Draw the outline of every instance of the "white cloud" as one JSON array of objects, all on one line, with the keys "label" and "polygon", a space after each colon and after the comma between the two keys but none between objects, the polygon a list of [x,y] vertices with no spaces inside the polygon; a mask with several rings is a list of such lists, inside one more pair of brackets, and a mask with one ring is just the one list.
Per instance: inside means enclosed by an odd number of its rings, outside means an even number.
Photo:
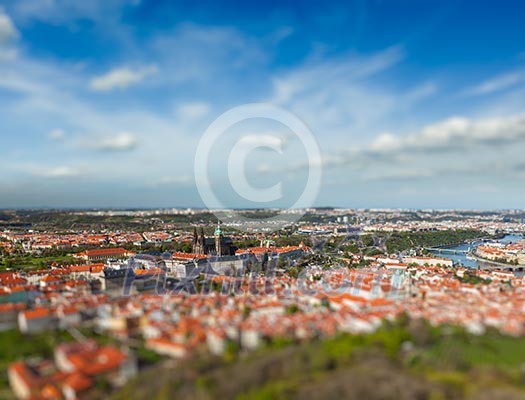
[{"label": "white cloud", "polygon": [[446,176],[456,179],[475,179],[489,181],[511,176],[517,177],[518,169],[515,164],[521,157],[522,148],[525,143],[525,114],[507,116],[475,119],[463,117],[452,117],[423,127],[414,133],[406,135],[398,135],[388,132],[381,134],[366,145],[347,149],[334,154],[324,154],[323,165],[330,168],[335,172],[353,173],[353,177],[366,181],[404,181],[425,180]]},{"label": "white cloud", "polygon": [[48,178],[66,178],[77,177],[82,175],[82,171],[78,168],[67,165],[54,166],[44,165],[40,165],[32,163],[13,164],[11,167],[12,168],[35,177]]},{"label": "white cloud", "polygon": [[[390,86],[376,84],[404,59],[404,50],[397,45],[379,52],[367,55],[347,54],[339,57],[310,60],[300,66],[272,77],[273,89],[269,102],[282,106],[293,112],[303,119],[318,136],[328,135],[339,140],[348,141],[359,136],[383,129],[387,120],[408,109],[423,96],[428,96],[436,90],[435,86],[428,85],[415,91],[405,90],[398,92]],[[324,142],[323,146],[329,146],[330,142]]]},{"label": "white cloud", "polygon": [[474,120],[463,117],[454,117],[423,127],[420,131],[410,135],[398,136],[388,133],[378,136],[367,148],[363,149],[365,153],[422,152],[458,149],[483,144],[504,144],[510,142],[525,141],[525,116],[521,115],[481,119]]},{"label": "white cloud", "polygon": [[[300,66],[273,77],[273,92],[270,102],[283,106],[295,113],[306,122],[319,139],[324,153],[321,159],[305,161],[290,160],[284,172],[294,172],[306,169],[313,165],[348,167],[362,164],[365,154],[385,148],[397,146],[398,136],[392,134],[384,135],[374,143],[365,145],[357,151],[345,151],[341,143],[359,143],[372,132],[381,130],[390,125],[422,100],[434,95],[438,90],[438,85],[431,81],[401,90],[396,90],[393,86],[376,84],[382,80],[403,60],[405,53],[401,46],[393,46],[382,51],[368,55],[350,54],[334,58],[313,59]],[[271,171],[282,170],[277,166],[270,166]]]},{"label": "white cloud", "polygon": [[397,147],[399,142],[399,137],[389,132],[385,132],[379,136],[370,144],[370,148],[376,151],[386,151],[391,150]]},{"label": "white cloud", "polygon": [[101,136],[96,136],[85,138],[81,141],[81,146],[97,150],[108,151],[127,151],[132,150],[137,147],[138,142],[137,138],[133,135],[129,133],[123,132],[115,135]]},{"label": "white cloud", "polygon": [[90,88],[95,91],[110,91],[114,89],[124,89],[145,79],[145,78],[158,72],[158,68],[153,65],[143,68],[134,70],[127,67],[119,68],[112,70],[105,74],[94,78],[90,82]]},{"label": "white cloud", "polygon": [[262,163],[258,165],[256,170],[257,170],[258,173],[270,173],[274,171],[274,168],[270,165],[266,163]]},{"label": "white cloud", "polygon": [[209,104],[204,102],[190,102],[179,106],[178,111],[179,115],[183,118],[188,119],[194,119],[206,116],[210,111],[211,108]]},{"label": "white cloud", "polygon": [[181,175],[177,176],[165,176],[160,179],[159,180],[156,184],[157,185],[180,185],[187,184],[191,183],[194,179],[192,176],[186,175]]},{"label": "white cloud", "polygon": [[22,0],[16,2],[12,8],[17,17],[24,20],[36,20],[54,23],[66,23],[77,20],[84,20],[88,19],[94,21],[106,20],[115,21],[122,14],[124,6],[133,6],[138,5],[141,1],[133,0],[91,0],[87,1],[69,0]]},{"label": "white cloud", "polygon": [[18,53],[17,49],[10,47],[4,47],[0,46],[0,61],[11,61],[17,58],[18,54]]},{"label": "white cloud", "polygon": [[476,119],[463,117],[453,117],[424,126],[416,132],[406,135],[399,135],[389,132],[385,132],[366,144],[333,152],[324,152],[321,160],[301,163],[290,163],[284,168],[267,165],[259,165],[259,172],[267,172],[294,173],[307,170],[314,164],[319,162],[325,169],[325,173],[341,184],[352,182],[371,183],[375,181],[393,181],[406,183],[427,182],[445,177],[464,183],[472,181],[490,183],[505,180],[512,182],[524,178],[523,165],[520,161],[525,143],[525,114]]},{"label": "white cloud", "polygon": [[237,145],[239,149],[282,149],[285,145],[288,139],[283,135],[270,133],[260,134],[254,133],[252,134],[246,134],[241,136],[237,142],[236,146]]},{"label": "white cloud", "polygon": [[[0,110],[0,119],[9,117],[12,122],[31,114],[33,122],[49,132],[59,123],[62,127],[67,127],[68,134],[64,140],[64,146],[48,146],[42,151],[38,151],[36,146],[24,149],[32,159],[45,163],[52,157],[58,157],[64,163],[85,163],[101,172],[97,177],[98,182],[115,180],[131,182],[138,186],[148,184],[152,175],[161,176],[167,171],[176,169],[187,174],[192,172],[186,167],[193,164],[191,143],[198,139],[189,134],[196,131],[193,121],[182,121],[171,114],[166,115],[161,112],[134,105],[114,108],[101,107],[82,96],[86,78],[82,72],[70,65],[56,64],[28,59],[24,56],[16,61],[16,69],[0,63],[0,91],[4,88],[18,93],[15,99]],[[116,161],[110,152],[122,152]],[[33,136],[38,140],[38,135],[27,133],[26,138]],[[15,176],[8,176],[4,178],[10,180]],[[72,135],[68,132],[79,132]],[[84,149],[89,151],[77,151]]]},{"label": "white cloud", "polygon": [[283,40],[287,38],[294,33],[294,29],[292,27],[288,26],[283,26],[270,34],[269,38],[272,43],[277,44]]},{"label": "white cloud", "polygon": [[437,173],[435,171],[422,169],[405,168],[394,171],[380,171],[364,177],[364,181],[389,180],[409,180],[426,179],[434,177]]},{"label": "white cloud", "polygon": [[484,82],[467,90],[465,94],[478,95],[484,95],[489,94],[507,89],[514,87],[519,84],[524,82],[525,78],[524,74],[520,72],[511,72],[495,77]]},{"label": "white cloud", "polygon": [[407,93],[407,100],[412,102],[430,97],[438,92],[438,88],[436,84],[431,82],[428,82],[412,90]]},{"label": "white cloud", "polygon": [[0,5],[0,45],[4,45],[9,43],[13,40],[18,37],[18,32],[15,26],[10,17],[6,14]]},{"label": "white cloud", "polygon": [[321,62],[310,62],[285,74],[274,78],[274,96],[271,102],[279,104],[285,104],[295,101],[294,97],[310,96],[320,93],[323,86],[328,86],[329,91],[335,88],[343,90],[352,83],[356,83],[388,69],[394,66],[403,59],[404,53],[401,47],[394,46],[378,53],[368,56],[349,55]]},{"label": "white cloud", "polygon": [[55,129],[48,133],[49,138],[56,141],[63,140],[66,136],[65,132],[61,129]]},{"label": "white cloud", "polygon": [[70,177],[80,176],[80,172],[78,169],[68,166],[60,166],[58,167],[53,168],[46,170],[42,170],[41,173],[42,176],[53,178]]},{"label": "white cloud", "polygon": [[239,79],[238,72],[251,74],[255,70],[259,79],[264,79],[266,72],[265,68],[268,61],[268,53],[260,40],[248,36],[231,27],[200,26],[192,23],[181,23],[173,31],[155,37],[149,45],[148,56],[158,61],[165,71],[170,71],[162,76],[163,82],[175,85],[182,84],[204,85],[202,87],[207,93],[216,90],[218,86],[222,89],[217,100],[221,101],[234,97],[234,101],[238,101],[238,90],[248,91],[251,84],[257,82],[246,77]]},{"label": "white cloud", "polygon": [[18,31],[10,17],[5,12],[0,5],[0,62],[5,61],[11,61],[16,59],[18,55],[18,51],[15,46],[14,43],[15,40],[19,35]]}]

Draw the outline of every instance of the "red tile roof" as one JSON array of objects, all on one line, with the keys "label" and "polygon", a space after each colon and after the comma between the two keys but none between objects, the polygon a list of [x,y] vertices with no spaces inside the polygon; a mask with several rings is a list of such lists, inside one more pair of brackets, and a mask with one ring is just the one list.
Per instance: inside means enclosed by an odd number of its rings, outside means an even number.
[{"label": "red tile roof", "polygon": [[206,259],[207,257],[206,255],[191,253],[178,252],[174,252],[172,255],[172,258],[175,259],[194,260],[192,259]]},{"label": "red tile roof", "polygon": [[35,309],[24,311],[24,315],[26,319],[36,319],[49,317],[51,314],[50,310],[45,308],[35,308]]},{"label": "red tile roof", "polygon": [[87,250],[82,254],[84,254],[88,257],[106,256],[117,255],[123,255],[128,254],[128,250],[127,250],[123,248],[105,248],[103,249],[99,249]]}]

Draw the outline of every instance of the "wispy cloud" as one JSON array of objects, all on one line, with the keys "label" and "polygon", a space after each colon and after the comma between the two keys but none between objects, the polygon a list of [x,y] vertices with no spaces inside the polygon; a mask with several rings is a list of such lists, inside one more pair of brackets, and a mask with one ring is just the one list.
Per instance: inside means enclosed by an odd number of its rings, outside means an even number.
[{"label": "wispy cloud", "polygon": [[125,6],[134,6],[140,4],[140,0],[114,0],[110,1],[104,0],[76,1],[78,0],[25,0],[23,1],[18,1],[14,4],[13,9],[17,17],[23,20],[36,20],[48,22],[55,24],[68,23],[78,20],[85,20],[98,21],[110,18],[114,19],[122,13]]},{"label": "wispy cloud", "polygon": [[[414,184],[415,197],[425,181],[434,181],[442,174],[490,180],[491,170],[503,175],[506,167],[492,168],[497,161],[505,159],[518,174],[519,149],[525,141],[523,117],[508,108],[508,102],[501,101],[499,110],[488,101],[512,94],[517,105],[522,104],[523,96],[514,89],[523,83],[518,69],[467,89],[454,87],[455,91],[494,95],[481,99],[486,110],[477,109],[479,99],[461,95],[461,105],[448,102],[447,81],[454,72],[423,70],[407,77],[412,70],[410,42],[363,54],[312,42],[285,58],[279,51],[289,51],[288,43],[299,43],[303,28],[284,20],[281,31],[272,25],[263,38],[240,26],[208,26],[185,22],[149,30],[144,36],[125,25],[139,18],[130,7],[137,3],[132,0],[78,2],[74,0],[26,0],[5,7],[12,19],[2,11],[14,32],[9,34],[8,46],[0,47],[0,59],[11,58],[12,62],[0,62],[0,90],[8,99],[0,111],[3,131],[10,133],[9,151],[2,151],[3,163],[32,160],[36,165],[22,172],[27,184],[44,181],[41,177],[65,180],[47,186],[70,185],[75,192],[74,176],[91,180],[94,194],[117,182],[128,188],[147,187],[158,191],[158,198],[166,198],[166,188],[192,190],[192,172],[197,144],[208,123],[228,108],[248,102],[268,101],[290,110],[307,123],[320,142],[324,156],[310,162],[325,167],[332,181],[341,183],[334,198],[351,195],[349,187],[356,182],[378,187],[395,181],[403,185]],[[54,53],[59,46],[49,46],[49,57],[40,58],[24,40],[24,32],[36,20],[39,25],[52,24],[56,31],[81,33],[111,39],[101,49],[112,54],[82,55],[83,68],[77,68],[77,61]],[[308,164],[297,136],[283,134],[283,155],[255,152],[246,162],[257,173],[266,173],[268,180],[278,178],[299,181]],[[276,144],[274,139],[266,136],[275,126],[242,124],[214,146],[215,156],[210,163],[210,177],[217,182],[223,182],[233,135],[257,135],[240,141],[244,146]],[[108,195],[116,203],[124,197],[134,197],[124,190]],[[14,171],[0,177],[16,187],[18,177]],[[364,187],[363,197],[374,198]],[[135,88],[131,97],[124,89]],[[108,69],[98,70],[98,65],[109,65]],[[141,194],[137,201],[152,198]],[[219,195],[228,194],[223,186]],[[88,24],[90,32],[83,31]]]},{"label": "wispy cloud", "polygon": [[516,86],[525,82],[525,74],[521,72],[510,72],[495,77],[485,81],[473,87],[466,90],[465,93],[472,95],[485,95],[512,88]]},{"label": "wispy cloud", "polygon": [[61,129],[52,129],[54,130],[50,131],[48,135],[51,140],[53,140],[57,141],[62,140],[66,137],[66,133]]},{"label": "wispy cloud", "polygon": [[[403,60],[406,54],[402,46],[394,46],[377,52],[363,55],[350,53],[343,56],[308,60],[302,64],[273,76],[273,93],[268,102],[280,105],[294,112],[307,123],[314,132],[321,136],[328,135],[333,138],[348,141],[381,130],[395,118],[399,120],[399,114],[411,109],[414,105],[438,91],[437,83],[426,83],[400,90],[390,85],[377,84],[383,80],[389,80],[389,75]],[[329,146],[330,142],[324,141],[323,146]]]},{"label": "wispy cloud", "polygon": [[369,175],[365,175],[363,178],[364,181],[407,181],[422,180],[431,178],[435,176],[437,172],[427,169],[423,170],[419,169],[416,170],[412,168],[405,168],[394,171],[383,171],[375,172]]},{"label": "wispy cloud", "polygon": [[133,69],[126,67],[114,69],[103,75],[92,78],[90,82],[90,88],[95,91],[102,91],[100,92],[110,91],[116,89],[125,89],[144,80],[147,77],[157,73],[158,69],[155,65],[150,66],[138,69]]},{"label": "wispy cloud", "polygon": [[35,174],[51,178],[73,177],[81,175],[78,169],[68,166],[61,166],[52,168],[41,170]]},{"label": "wispy cloud", "polygon": [[80,168],[74,167],[70,165],[66,165],[52,166],[43,164],[27,163],[16,163],[12,165],[11,164],[10,168],[23,173],[34,177],[43,178],[55,179],[64,178],[71,178],[80,176],[84,173]]},{"label": "wispy cloud", "polygon": [[209,104],[205,102],[191,102],[182,104],[178,108],[178,113],[182,118],[187,119],[193,119],[202,117],[206,115],[210,112],[211,108]]},{"label": "wispy cloud", "polygon": [[15,25],[10,17],[4,10],[0,5],[0,61],[10,61],[15,59],[18,55],[18,51],[15,46],[15,40],[19,37],[19,33]]},{"label": "wispy cloud", "polygon": [[17,58],[18,54],[18,52],[16,48],[10,47],[4,47],[0,46],[0,61],[11,61]]},{"label": "wispy cloud", "polygon": [[6,13],[0,5],[0,46],[5,45],[9,43],[18,37],[19,33],[10,17]]},{"label": "wispy cloud", "polygon": [[114,135],[108,135],[104,136],[96,135],[88,137],[85,137],[80,140],[80,145],[83,147],[96,150],[107,151],[128,151],[132,150],[136,148],[138,144],[137,138],[132,134],[126,132],[122,132]]},{"label": "wispy cloud", "polygon": [[282,149],[286,143],[288,138],[283,135],[276,134],[270,133],[254,133],[252,134],[245,134],[240,137],[236,145],[238,149],[250,150],[255,149]]},{"label": "wispy cloud", "polygon": [[330,90],[336,87],[345,88],[351,82],[358,82],[388,69],[400,62],[404,56],[404,52],[401,46],[395,46],[369,56],[349,55],[329,60],[316,61],[308,62],[299,68],[294,69],[283,76],[278,76],[274,78],[274,96],[271,102],[279,104],[286,104],[294,100],[294,97],[307,95],[311,96],[311,92],[315,89],[319,90],[321,86],[328,85]]},{"label": "wispy cloud", "polygon": [[177,176],[164,176],[154,183],[155,186],[168,185],[187,185],[193,182],[194,180],[193,176],[187,175],[181,175]]}]

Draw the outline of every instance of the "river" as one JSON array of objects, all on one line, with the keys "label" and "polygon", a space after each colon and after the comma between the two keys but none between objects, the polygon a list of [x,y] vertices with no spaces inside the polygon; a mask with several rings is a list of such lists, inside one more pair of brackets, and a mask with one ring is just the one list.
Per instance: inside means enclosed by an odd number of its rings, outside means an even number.
[{"label": "river", "polygon": [[[437,256],[448,258],[453,260],[455,264],[461,264],[467,267],[472,268],[478,268],[478,262],[474,259],[468,258],[468,255],[465,253],[453,254],[445,253],[447,254],[442,254],[437,251],[432,251],[433,254]],[[505,243],[503,244],[513,243],[524,239],[521,234],[509,234],[494,242]],[[470,243],[466,243],[456,246],[445,247],[448,249],[464,251],[468,251],[481,244],[483,242],[478,242]]]}]

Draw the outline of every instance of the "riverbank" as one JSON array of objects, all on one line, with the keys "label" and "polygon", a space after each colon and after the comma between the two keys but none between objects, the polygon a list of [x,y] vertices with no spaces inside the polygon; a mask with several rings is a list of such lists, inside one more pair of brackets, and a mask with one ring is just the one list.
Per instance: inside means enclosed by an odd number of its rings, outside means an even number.
[{"label": "riverbank", "polygon": [[525,265],[516,265],[508,263],[503,263],[491,260],[489,260],[479,256],[473,252],[467,254],[467,256],[473,257],[480,265],[482,268],[480,269],[489,269],[500,268],[514,270],[523,270],[525,267]]},{"label": "riverbank", "polygon": [[[456,251],[456,254],[447,254],[447,258],[451,259],[456,265],[460,265],[474,269],[488,269],[483,266],[489,263],[493,265],[488,267],[489,269],[500,268],[510,268],[514,267],[513,265],[494,262],[490,260],[482,259],[475,255],[472,251],[472,247],[478,247],[476,246],[483,243],[486,241],[482,240],[473,243],[466,239],[461,245],[446,247],[447,249]],[[508,234],[494,241],[499,243],[506,244],[523,240],[523,236],[520,234]],[[444,256],[438,252],[440,251],[432,251],[430,252],[436,256]]]}]

